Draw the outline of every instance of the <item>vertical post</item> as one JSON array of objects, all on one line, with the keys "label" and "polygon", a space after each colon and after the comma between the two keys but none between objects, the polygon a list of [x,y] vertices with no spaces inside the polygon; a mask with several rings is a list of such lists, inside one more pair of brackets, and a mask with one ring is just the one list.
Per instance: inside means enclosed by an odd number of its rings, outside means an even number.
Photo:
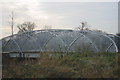
[{"label": "vertical post", "polygon": [[118,3],[118,33],[120,33],[120,0]]},{"label": "vertical post", "polygon": [[[118,3],[118,36],[120,36],[120,0]],[[119,37],[117,41],[118,43],[118,50],[120,53],[120,39]]]},{"label": "vertical post", "polygon": [[11,25],[12,35],[13,37],[13,32],[14,20],[13,11],[12,13],[12,18]]}]

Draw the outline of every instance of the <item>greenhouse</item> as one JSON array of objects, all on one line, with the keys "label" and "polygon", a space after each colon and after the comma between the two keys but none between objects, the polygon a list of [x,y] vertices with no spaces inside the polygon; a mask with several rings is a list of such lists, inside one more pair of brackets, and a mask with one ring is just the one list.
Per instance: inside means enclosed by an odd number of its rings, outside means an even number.
[{"label": "greenhouse", "polygon": [[28,56],[37,57],[38,55],[38,53],[51,52],[60,52],[64,53],[75,52],[83,53],[81,52],[89,51],[94,53],[99,52],[118,52],[119,47],[118,42],[119,44],[120,38],[118,36],[110,34],[105,33],[100,31],[90,30],[70,30],[54,29],[51,29],[47,30],[39,30],[28,32],[21,33],[17,34],[12,35],[14,36],[9,36],[2,39],[2,53],[4,54],[8,53],[13,57],[22,56],[20,57]]}]

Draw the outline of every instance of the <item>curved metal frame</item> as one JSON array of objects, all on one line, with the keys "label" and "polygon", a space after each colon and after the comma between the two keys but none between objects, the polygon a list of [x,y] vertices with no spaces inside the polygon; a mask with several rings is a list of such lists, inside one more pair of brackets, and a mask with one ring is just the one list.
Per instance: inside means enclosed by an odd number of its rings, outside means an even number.
[{"label": "curved metal frame", "polygon": [[14,42],[17,46],[20,51],[18,52],[22,53],[22,51],[20,47],[14,39],[13,40]]},{"label": "curved metal frame", "polygon": [[[9,42],[11,39],[12,37],[13,39],[13,36],[9,36],[10,39],[6,42],[7,43],[2,46],[5,47],[6,47],[6,46]],[[14,36],[16,35],[18,34],[14,34]],[[7,36],[7,38],[8,38],[8,37]],[[4,37],[4,39],[5,39],[5,38]]]},{"label": "curved metal frame", "polygon": [[109,36],[105,35],[102,36],[105,36],[110,40],[112,41],[116,49],[116,52],[118,52],[118,49],[116,44]]},{"label": "curved metal frame", "polygon": [[[112,41],[116,49],[116,52],[118,52],[118,49],[116,44],[108,35],[104,34],[99,34],[107,38]],[[98,33],[94,33],[92,34],[96,34]],[[110,44],[108,47],[110,46],[111,47],[110,45],[112,44]],[[106,48],[106,50],[107,50],[107,49]],[[109,50],[109,49],[108,48],[108,50]]]},{"label": "curved metal frame", "polygon": [[64,45],[65,46],[67,46],[64,42],[60,37],[57,36],[59,35],[56,35],[56,34],[49,31],[50,34],[54,36],[43,46],[45,47],[50,40],[55,37],[56,37],[60,39],[61,41]]},{"label": "curved metal frame", "polygon": [[11,38],[3,45],[3,51],[5,49],[6,45],[10,42]]},{"label": "curved metal frame", "polygon": [[[17,43],[13,38],[13,36],[11,36],[9,42],[12,40],[17,46],[19,50],[20,53],[22,53],[22,51],[20,47]],[[6,48],[6,45],[8,44],[6,44],[4,48]]]},{"label": "curved metal frame", "polygon": [[84,36],[80,36],[78,37],[72,41],[70,45],[68,46],[67,51],[67,53],[70,48],[75,42],[78,38],[83,37]]},{"label": "curved metal frame", "polygon": [[[29,38],[34,40],[35,39],[31,36],[27,34],[23,34],[28,37],[25,41],[24,44]],[[40,45],[39,47],[41,51],[43,51]],[[22,45],[22,46],[23,47],[25,44]]]},{"label": "curved metal frame", "polygon": [[[78,33],[80,34],[84,37],[88,39],[89,42],[90,40],[90,44],[91,42],[94,46],[97,52],[99,51],[95,44],[87,37],[83,34],[82,33]],[[75,43],[75,41],[78,41],[76,40],[82,36],[77,37],[75,40],[73,40],[73,43],[72,41],[67,50],[68,51],[69,50],[71,46]]]},{"label": "curved metal frame", "polygon": [[[45,47],[49,40],[50,40],[54,37],[56,36],[52,35],[52,37],[50,37],[43,45],[45,51]],[[36,31],[38,32],[31,36],[34,36],[36,34],[41,34],[43,32],[41,31]],[[48,33],[50,32],[45,31]],[[42,50],[43,52],[43,49]]]},{"label": "curved metal frame", "polygon": [[[43,46],[45,51],[45,45],[49,42],[47,41],[51,40],[51,38],[55,37],[53,36],[49,38],[44,44]],[[36,31],[38,32],[33,35],[37,34],[41,34],[43,32],[41,31]]]},{"label": "curved metal frame", "polygon": [[[43,46],[44,49],[47,50],[45,48],[49,41],[55,37],[59,39],[63,44],[65,46],[67,46],[67,53],[68,52],[71,46],[81,37],[83,37],[87,39],[89,43],[93,44],[91,46],[95,48],[98,53],[99,50],[95,43],[89,38],[85,35],[83,33],[79,32],[73,31],[75,33],[76,32],[77,35],[78,33],[78,37],[75,37],[75,38],[68,46],[66,44],[60,36],[61,34],[60,32],[58,35],[53,32],[49,31],[45,31],[47,32],[51,35],[53,35],[47,40],[46,41]],[[24,44],[30,37],[30,39],[35,40],[33,36],[36,35],[34,34],[30,35],[26,33],[24,34],[17,34],[17,37],[19,35],[23,35],[27,37],[29,38],[27,38],[26,38],[24,42],[21,44],[23,46],[19,46],[18,43],[12,38],[16,35],[13,36],[10,36],[10,39],[3,45],[3,49],[7,47],[5,46],[8,45],[11,40],[16,44],[18,48],[20,53],[22,53],[22,47],[26,44]],[[118,48],[116,44],[113,39],[108,36],[109,35],[103,34],[98,34],[93,32],[92,34],[96,34],[96,36],[97,36],[101,39],[103,39],[99,36],[104,36],[104,37],[109,39],[111,42],[111,44],[107,47],[106,51],[109,51],[110,47],[114,45],[116,53],[117,51],[118,53]],[[35,34],[41,34],[43,32],[41,31],[37,31],[38,33]],[[40,50],[43,51],[42,47],[39,45],[38,45]],[[113,36],[115,36],[119,38],[120,38],[119,36],[115,35]],[[34,47],[33,43],[32,46]]]},{"label": "curved metal frame", "polygon": [[56,36],[53,36],[51,37],[45,42],[43,46],[46,51],[45,47],[50,40],[54,37]]},{"label": "curved metal frame", "polygon": [[109,49],[113,44],[114,43],[112,43],[111,43],[106,50],[106,53]]},{"label": "curved metal frame", "polygon": [[[100,44],[103,39],[99,36],[101,35],[99,35],[95,33],[91,33],[91,31],[89,31],[89,33],[94,34],[95,34],[97,35],[94,36],[99,37],[100,41]],[[101,51],[101,46],[99,44],[100,48],[99,51]]]},{"label": "curved metal frame", "polygon": [[[18,44],[13,38],[13,36],[10,36],[10,38],[7,42],[4,47],[5,48],[8,43],[12,40],[14,40],[15,45],[17,43],[17,46],[19,46],[21,54],[22,52],[23,54],[22,48],[24,45],[24,44],[27,40],[28,39],[33,37],[31,36],[27,34],[22,34],[23,35],[28,37],[24,42],[22,46],[20,47]],[[42,52],[42,49],[39,45],[39,47],[41,50]],[[21,35],[21,34],[17,34],[20,35]],[[33,39],[34,39],[35,38],[33,38]]]}]

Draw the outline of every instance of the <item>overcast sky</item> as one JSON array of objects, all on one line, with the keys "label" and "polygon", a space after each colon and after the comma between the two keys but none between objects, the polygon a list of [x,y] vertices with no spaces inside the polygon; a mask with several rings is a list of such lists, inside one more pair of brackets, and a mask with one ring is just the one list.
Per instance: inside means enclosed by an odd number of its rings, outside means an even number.
[{"label": "overcast sky", "polygon": [[0,38],[7,36],[9,36],[11,33],[10,21],[11,17],[11,12],[14,11],[14,18],[15,22],[14,29],[14,33],[17,33],[18,31],[17,27],[15,26],[18,24],[20,24],[26,21],[30,21],[36,23],[37,26],[36,29],[41,29],[45,28],[42,26],[47,25],[52,25],[52,28],[55,29],[74,29],[74,28],[79,26],[80,22],[84,21],[88,22],[88,23],[91,27],[89,28],[94,29],[102,30],[108,33],[116,34],[118,31],[118,3],[116,2],[41,2],[38,0],[18,0],[11,1],[13,0],[6,1],[8,0],[4,1],[0,4],[0,7],[2,7],[2,24],[0,28],[3,32],[2,31],[2,35]]}]

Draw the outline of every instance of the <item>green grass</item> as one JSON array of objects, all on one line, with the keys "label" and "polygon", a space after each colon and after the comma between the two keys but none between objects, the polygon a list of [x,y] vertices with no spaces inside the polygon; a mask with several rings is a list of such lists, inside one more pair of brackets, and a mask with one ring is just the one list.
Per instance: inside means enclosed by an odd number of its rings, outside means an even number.
[{"label": "green grass", "polygon": [[12,59],[4,57],[3,58],[3,74],[2,72],[3,78],[117,78],[119,76],[118,73],[120,70],[120,68],[118,68],[118,53],[91,53],[87,52],[85,53],[80,54],[78,53],[74,53],[66,54],[62,57],[61,58],[60,53],[51,53],[51,54],[55,55],[51,57],[49,55],[50,53],[43,53],[40,58],[38,58],[35,60],[28,59],[23,61],[19,61],[16,59]]}]

